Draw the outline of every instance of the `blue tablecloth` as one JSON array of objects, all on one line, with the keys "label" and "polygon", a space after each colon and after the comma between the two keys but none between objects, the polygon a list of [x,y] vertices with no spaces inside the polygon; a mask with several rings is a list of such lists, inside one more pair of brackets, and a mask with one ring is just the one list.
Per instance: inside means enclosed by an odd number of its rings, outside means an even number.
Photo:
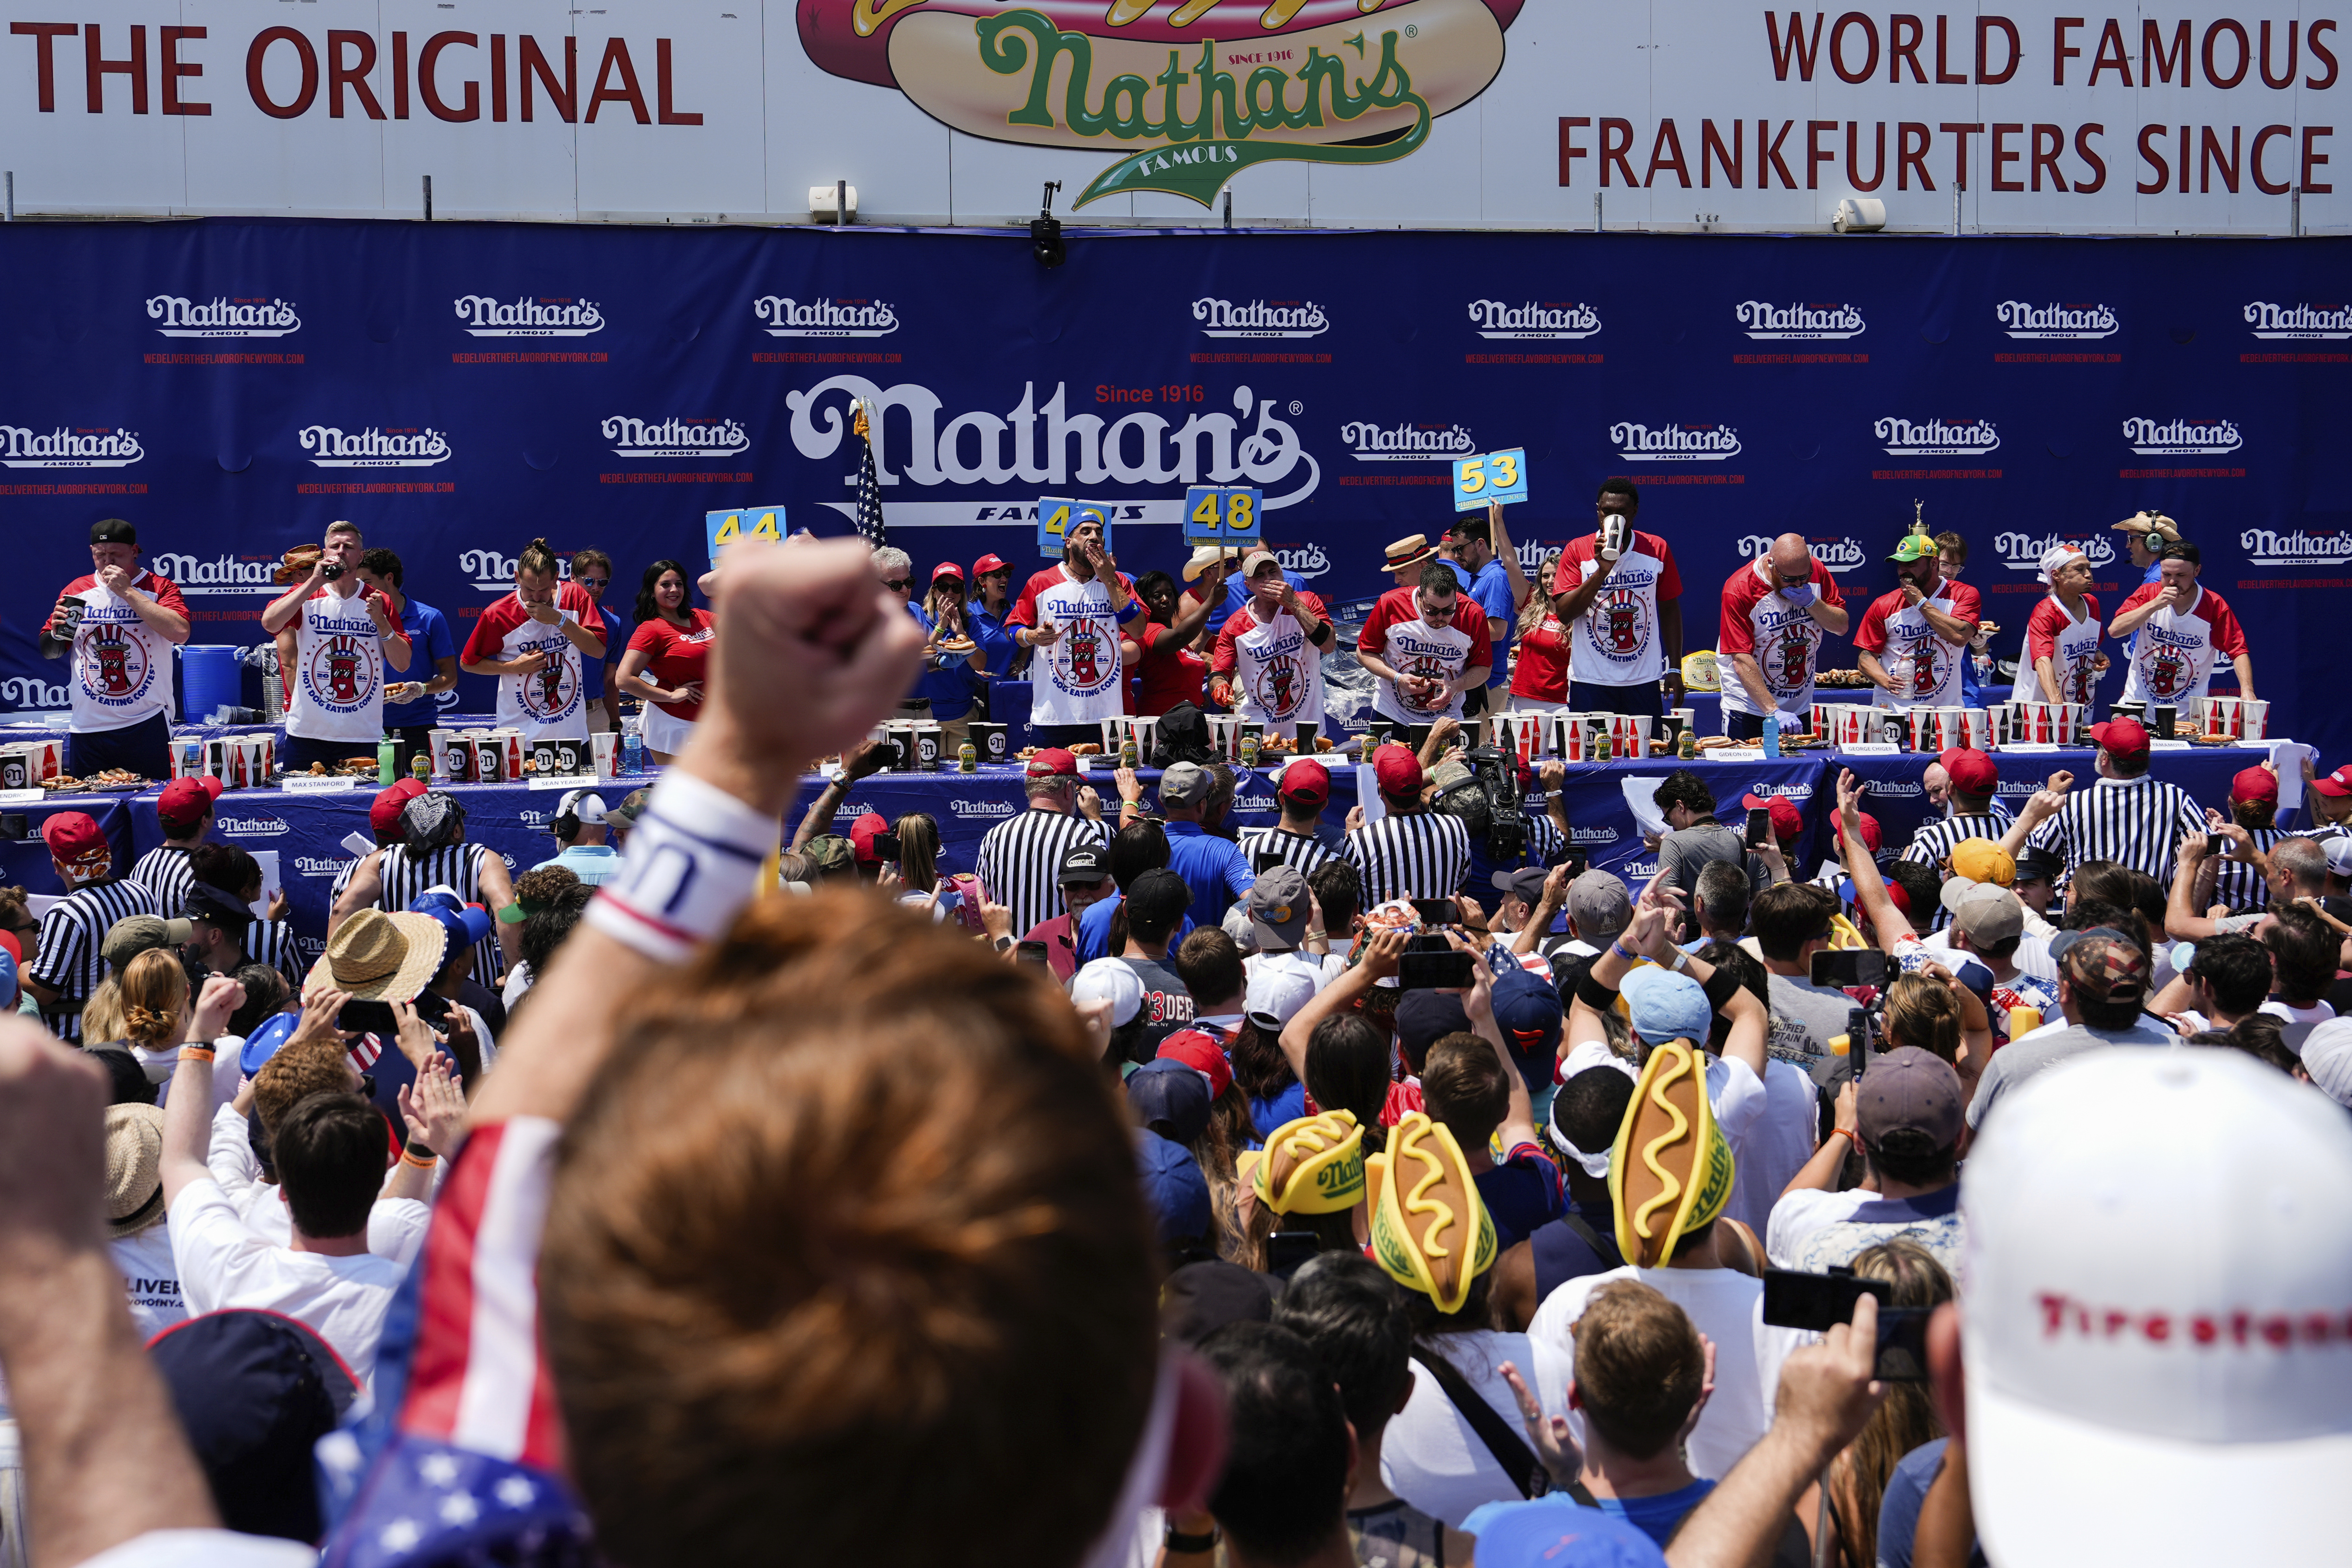
[{"label": "blue tablecloth", "polygon": [[[1637,886],[1657,868],[1640,837],[1622,785],[1628,777],[1661,778],[1680,765],[1705,780],[1726,814],[1748,793],[1780,794],[1797,803],[1807,822],[1793,868],[1805,875],[1832,850],[1829,826],[1838,767],[1850,767],[1867,784],[1866,807],[1880,820],[1888,849],[1900,848],[1928,815],[1920,779],[1931,758],[1805,753],[1773,761],[1677,763],[1675,759],[1570,764],[1564,786],[1574,844],[1598,866]],[[371,783],[345,794],[292,795],[275,789],[232,791],[216,806],[216,837],[254,850],[277,850],[298,934],[314,955],[322,943],[333,879],[352,858],[340,840],[354,832],[367,837]],[[942,872],[972,871],[980,841],[989,828],[1025,808],[1020,769],[1002,766],[971,773],[878,773],[856,784],[836,814],[834,828],[841,832],[867,809],[892,820],[909,812],[929,812],[940,824]],[[89,813],[110,837],[122,869],[163,840],[152,793],[65,795],[26,808],[27,837],[0,842],[0,878],[44,895],[62,892],[37,830],[41,819],[66,809]],[[516,873],[551,858],[556,848],[547,830],[558,795],[513,785],[459,785],[450,789],[466,808],[468,838],[492,847]],[[2225,805],[2231,777],[2265,754],[2244,747],[2158,752],[2152,770],[2208,805]],[[2018,805],[2050,773],[2063,768],[2084,784],[2095,776],[2093,752],[1998,753],[2002,796]],[[1240,780],[1233,819],[1244,826],[1273,823],[1278,810],[1266,775],[1251,772]],[[1339,828],[1357,799],[1355,769],[1335,765],[1326,821]],[[814,775],[803,780],[784,826],[787,840],[824,782]],[[1117,816],[1116,789],[1107,770],[1090,777],[1112,822]],[[599,785],[610,804],[649,780],[622,777]],[[1473,889],[1491,902],[1482,850]],[[1531,796],[1528,811],[1541,816],[1545,801]],[[1157,771],[1144,771],[1147,790],[1157,786]]]}]

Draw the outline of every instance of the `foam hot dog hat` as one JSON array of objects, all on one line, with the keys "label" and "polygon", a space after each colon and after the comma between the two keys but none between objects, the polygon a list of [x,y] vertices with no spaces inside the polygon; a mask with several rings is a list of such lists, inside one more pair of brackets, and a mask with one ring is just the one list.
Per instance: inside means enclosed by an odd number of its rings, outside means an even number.
[{"label": "foam hot dog hat", "polygon": [[1494,1223],[1478,1193],[1471,1171],[1450,1130],[1419,1111],[1409,1111],[1391,1129],[1386,1151],[1365,1161],[1372,1257],[1399,1284],[1430,1297],[1444,1313],[1461,1311],[1477,1276],[1492,1266],[1499,1251]]},{"label": "foam hot dog hat", "polygon": [[1658,1268],[1669,1263],[1681,1238],[1717,1218],[1728,1202],[1736,1172],[1732,1154],[1716,1124],[1706,1092],[1703,1057],[1688,1041],[1675,1040],[1655,1047],[1643,1068],[1612,1149],[1609,1178],[1616,1239],[1624,1260],[1640,1267]]},{"label": "foam hot dog hat", "polygon": [[1279,1214],[1324,1214],[1349,1209],[1366,1195],[1365,1159],[1362,1151],[1363,1132],[1350,1112],[1341,1110],[1293,1120],[1276,1130],[1263,1150],[1244,1152],[1236,1161],[1237,1175],[1253,1187],[1259,1201]]},{"label": "foam hot dog hat", "polygon": [[[990,140],[1099,150],[1128,156],[1081,193],[1077,205],[1115,189],[1175,189],[1198,200],[1247,164],[1273,157],[1342,163],[1388,162],[1418,148],[1430,119],[1473,100],[1503,65],[1503,34],[1525,3],[1521,0],[798,0],[796,24],[806,57],[827,73],[899,90],[927,113],[957,130]],[[1363,145],[1384,136],[1411,142],[1399,149]]]}]

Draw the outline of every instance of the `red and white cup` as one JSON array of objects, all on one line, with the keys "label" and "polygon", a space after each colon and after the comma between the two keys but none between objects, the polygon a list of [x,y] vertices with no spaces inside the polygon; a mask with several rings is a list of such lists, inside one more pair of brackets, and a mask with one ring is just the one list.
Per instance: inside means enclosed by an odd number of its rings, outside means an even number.
[{"label": "red and white cup", "polygon": [[2236,699],[2239,714],[2233,734],[2242,741],[2254,742],[2267,740],[2267,716],[2270,704],[2267,700]]},{"label": "red and white cup", "polygon": [[2061,744],[2071,745],[2080,744],[2086,739],[2090,721],[2088,704],[2066,703],[2060,705],[2059,741]]}]

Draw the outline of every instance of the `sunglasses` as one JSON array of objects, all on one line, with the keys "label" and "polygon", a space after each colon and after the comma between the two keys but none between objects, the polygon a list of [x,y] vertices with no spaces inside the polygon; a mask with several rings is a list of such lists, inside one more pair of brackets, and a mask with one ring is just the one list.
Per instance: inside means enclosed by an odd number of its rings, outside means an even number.
[{"label": "sunglasses", "polygon": [[910,584],[910,579],[902,577],[898,579],[884,579],[884,585],[895,592],[905,592]]},{"label": "sunglasses", "polygon": [[1424,617],[1433,620],[1451,619],[1458,607],[1458,600],[1442,605],[1424,605],[1423,609]]},{"label": "sunglasses", "polygon": [[610,581],[609,577],[577,577],[573,580],[587,588],[601,589],[608,585]]}]

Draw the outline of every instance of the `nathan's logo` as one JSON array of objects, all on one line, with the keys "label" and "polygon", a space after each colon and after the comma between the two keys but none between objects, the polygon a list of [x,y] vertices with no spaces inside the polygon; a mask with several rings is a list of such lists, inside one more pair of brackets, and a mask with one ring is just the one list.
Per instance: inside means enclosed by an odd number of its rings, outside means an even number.
[{"label": "nathan's logo", "polygon": [[1242,795],[1235,797],[1233,804],[1235,810],[1253,812],[1276,812],[1279,803],[1274,795]]},{"label": "nathan's logo", "polygon": [[2262,340],[2341,340],[2352,338],[2352,306],[2296,304],[2286,306],[2257,301],[2243,306],[2243,319],[2253,327],[2251,335]]},{"label": "nathan's logo", "polygon": [[1997,449],[2000,443],[1996,428],[1986,419],[1950,423],[1937,417],[1916,422],[1898,416],[1885,416],[1874,421],[1874,435],[1890,456],[1980,456]]},{"label": "nathan's logo", "polygon": [[948,803],[952,815],[960,818],[1009,818],[1014,814],[1013,805],[1003,801],[978,801],[961,799],[952,799]]},{"label": "nathan's logo", "polygon": [[2123,437],[2136,454],[2147,456],[2221,455],[2236,451],[2242,446],[2242,435],[2231,420],[2200,421],[2182,419],[2161,421],[2137,416],[2122,421]]},{"label": "nathan's logo", "polygon": [[347,859],[314,857],[298,854],[292,857],[293,865],[301,875],[311,878],[337,876],[351,861]]},{"label": "nathan's logo", "polygon": [[282,836],[291,831],[290,824],[277,817],[222,817],[215,820],[215,825],[222,832],[247,837],[274,837]]},{"label": "nathan's logo", "polygon": [[786,297],[764,296],[754,301],[754,312],[771,336],[784,338],[877,338],[896,331],[901,323],[887,302],[856,299],[820,300],[803,302]]},{"label": "nathan's logo", "polygon": [[1760,796],[1781,796],[1795,800],[1810,799],[1814,790],[1810,784],[1770,784],[1759,781],[1751,784],[1748,793]]},{"label": "nathan's logo", "polygon": [[1278,563],[1285,571],[1310,580],[1327,574],[1330,568],[1329,559],[1320,546],[1311,545],[1296,548],[1276,548],[1273,552]]},{"label": "nathan's logo", "polygon": [[272,580],[278,563],[276,559],[247,561],[223,552],[208,559],[183,552],[163,552],[152,557],[149,563],[153,573],[176,585],[184,595],[257,594],[277,598],[285,590]]},{"label": "nathan's logo", "polygon": [[2024,340],[2099,340],[2116,332],[2120,323],[2111,308],[2104,304],[2053,304],[2038,306],[2012,300],[1997,305],[1996,319],[2010,338]]},{"label": "nathan's logo", "polygon": [[1735,430],[1727,426],[1671,424],[1657,428],[1633,422],[1620,422],[1609,426],[1609,438],[1620,459],[1632,461],[1714,462],[1726,460],[1743,449]]},{"label": "nathan's logo", "polygon": [[[1813,536],[1807,539],[1810,552],[1815,560],[1832,571],[1858,570],[1867,563],[1867,554],[1863,542],[1851,537]],[[1738,541],[1738,553],[1743,560],[1769,556],[1773,542],[1773,536],[1744,535]]]},{"label": "nathan's logo", "polygon": [[278,338],[298,331],[302,323],[293,305],[281,300],[240,300],[217,297],[208,301],[194,301],[178,296],[156,295],[144,300],[147,318],[159,322],[158,334],[173,338]]},{"label": "nathan's logo", "polygon": [[1612,826],[1572,826],[1570,833],[1570,841],[1575,843],[1596,844],[1614,844],[1620,837],[1618,830]]},{"label": "nathan's logo", "polygon": [[1192,301],[1190,308],[1193,320],[1202,322],[1202,332],[1207,337],[1225,339],[1294,339],[1316,337],[1328,330],[1331,322],[1322,308],[1311,301],[1286,301],[1270,304],[1262,300],[1240,304],[1220,299],[1205,297]]},{"label": "nathan's logo", "polygon": [[372,426],[352,433],[338,427],[313,425],[300,429],[299,442],[315,467],[334,468],[432,467],[448,459],[453,453],[445,434],[428,427],[383,429]]},{"label": "nathan's logo", "polygon": [[15,676],[0,679],[0,706],[37,710],[51,710],[64,709],[70,701],[69,689],[63,684],[50,684],[32,677]]},{"label": "nathan's logo", "polygon": [[[834,459],[848,432],[852,402],[867,399],[879,409],[873,426],[877,474],[881,485],[1024,487],[1116,484],[1151,488],[1160,493],[1192,483],[1230,484],[1244,479],[1268,492],[1303,468],[1304,479],[1286,494],[1268,493],[1265,505],[1270,510],[1305,500],[1319,484],[1319,467],[1289,423],[1277,416],[1278,403],[1243,385],[1232,394],[1233,413],[1192,411],[1179,425],[1158,413],[1138,410],[1108,424],[1099,415],[1067,413],[1065,385],[1059,382],[1041,406],[1033,383],[1026,383],[1017,405],[1001,415],[979,410],[947,416],[939,395],[920,384],[900,384],[885,389],[859,375],[837,375],[785,395],[794,450],[812,460]],[[837,481],[841,469],[833,467],[825,482]]]},{"label": "nathan's logo", "polygon": [[2268,566],[2338,565],[2352,562],[2352,531],[2340,530],[2331,534],[2315,533],[2298,530],[2285,532],[2254,527],[2241,532],[2241,548],[2247,552],[2248,564]]},{"label": "nathan's logo", "polygon": [[1869,785],[1869,794],[1880,795],[1903,796],[1923,796],[1925,792],[1922,784],[1916,782],[1887,782],[1873,781]]},{"label": "nathan's logo", "polygon": [[1751,341],[1806,340],[1844,340],[1859,335],[1867,329],[1862,314],[1850,304],[1799,304],[1776,305],[1754,300],[1738,304],[1734,315]]},{"label": "nathan's logo", "polygon": [[2052,531],[2039,533],[2013,531],[1997,533],[1994,550],[2006,568],[2016,571],[2039,572],[2042,556],[2051,549],[2063,546],[2082,551],[2095,569],[2114,563],[2117,552],[2111,534],[2095,532],[2079,536],[2063,535]]},{"label": "nathan's logo", "polygon": [[1467,312],[1480,337],[1491,340],[1580,340],[1596,334],[1602,327],[1597,313],[1589,304],[1576,303],[1528,302],[1515,306],[1496,300],[1471,300]]},{"label": "nathan's logo", "polygon": [[749,449],[748,433],[739,422],[730,418],[710,419],[671,418],[653,423],[622,415],[604,417],[600,427],[604,439],[615,443],[611,448],[616,456],[632,458],[668,458],[730,456]]},{"label": "nathan's logo", "polygon": [[1139,0],[1056,0],[1051,6],[1005,8],[996,0],[803,0],[796,11],[803,52],[824,71],[896,89],[948,127],[992,141],[1101,151],[1119,155],[1079,193],[1075,205],[1147,188],[1179,195],[1206,205],[1235,173],[1274,160],[1365,166],[1408,158],[1427,141],[1433,120],[1477,98],[1503,66],[1503,28],[1521,9],[1517,0],[1408,0],[1382,8],[1377,0],[1278,0],[1266,7],[1192,1],[1163,7]]},{"label": "nathan's logo", "polygon": [[145,455],[135,434],[121,427],[58,427],[46,434],[22,427],[0,424],[0,464],[14,468],[117,468],[139,461]]},{"label": "nathan's logo", "polygon": [[1401,423],[1384,426],[1366,422],[1350,422],[1340,426],[1340,437],[1357,461],[1447,461],[1479,451],[1470,431],[1457,424],[1443,426]]},{"label": "nathan's logo", "polygon": [[581,337],[601,331],[606,323],[596,303],[585,300],[520,297],[509,303],[484,295],[465,295],[455,300],[455,313],[467,335],[485,338]]}]

